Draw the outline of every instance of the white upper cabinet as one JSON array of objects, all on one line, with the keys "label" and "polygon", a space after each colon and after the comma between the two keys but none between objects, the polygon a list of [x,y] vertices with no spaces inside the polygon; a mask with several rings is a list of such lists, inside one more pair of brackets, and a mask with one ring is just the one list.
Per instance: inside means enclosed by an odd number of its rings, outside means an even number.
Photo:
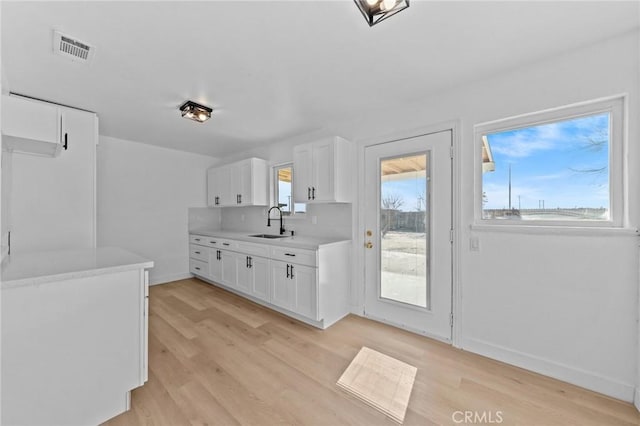
[{"label": "white upper cabinet", "polygon": [[15,153],[4,155],[11,163],[10,171],[3,177],[3,184],[7,183],[2,204],[8,203],[8,218],[7,227],[11,234],[11,254],[23,252],[65,249],[91,248],[96,246],[96,145],[98,141],[98,117],[93,113],[60,106],[64,117],[64,132],[67,136],[67,149],[55,158]]},{"label": "white upper cabinet", "polygon": [[349,142],[339,137],[332,137],[315,142],[294,147],[294,171],[295,175],[293,192],[295,201],[302,203],[330,203],[351,202],[352,171],[352,148]]},{"label": "white upper cabinet", "polygon": [[230,205],[232,200],[231,191],[231,169],[226,166],[213,168],[208,170],[207,174],[208,182],[208,205],[217,207],[221,206]]},{"label": "white upper cabinet", "polygon": [[209,169],[207,174],[208,186],[207,191],[208,205],[214,207],[243,206],[268,206],[268,166],[266,161],[256,158],[250,158],[234,163]]},{"label": "white upper cabinet", "polygon": [[63,109],[56,105],[17,96],[2,95],[2,123],[3,149],[10,152],[25,153],[54,157],[59,155],[64,146],[65,134]]}]

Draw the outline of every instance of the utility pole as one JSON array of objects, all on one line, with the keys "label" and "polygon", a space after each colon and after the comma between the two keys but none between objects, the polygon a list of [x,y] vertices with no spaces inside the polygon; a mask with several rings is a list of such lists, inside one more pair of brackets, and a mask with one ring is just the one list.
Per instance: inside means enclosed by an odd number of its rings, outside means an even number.
[{"label": "utility pole", "polygon": [[509,164],[509,175],[508,190],[508,194],[509,210],[512,210],[511,191],[511,164]]}]

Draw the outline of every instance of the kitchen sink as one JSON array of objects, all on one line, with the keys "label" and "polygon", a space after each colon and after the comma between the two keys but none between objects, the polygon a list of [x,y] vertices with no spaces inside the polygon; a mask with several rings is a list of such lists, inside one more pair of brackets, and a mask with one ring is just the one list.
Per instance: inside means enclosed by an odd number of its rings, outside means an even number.
[{"label": "kitchen sink", "polygon": [[264,234],[257,234],[253,235],[249,235],[250,237],[254,237],[270,239],[286,238],[290,236],[286,235],[282,235]]}]

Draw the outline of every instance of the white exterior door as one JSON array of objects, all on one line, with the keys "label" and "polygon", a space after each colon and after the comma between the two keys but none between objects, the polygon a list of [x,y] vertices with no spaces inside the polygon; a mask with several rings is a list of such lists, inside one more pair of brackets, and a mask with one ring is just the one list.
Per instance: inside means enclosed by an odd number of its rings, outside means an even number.
[{"label": "white exterior door", "polygon": [[365,316],[392,324],[446,341],[451,340],[452,284],[452,160],[451,155],[452,131],[445,131],[366,147],[365,152],[365,192]]}]

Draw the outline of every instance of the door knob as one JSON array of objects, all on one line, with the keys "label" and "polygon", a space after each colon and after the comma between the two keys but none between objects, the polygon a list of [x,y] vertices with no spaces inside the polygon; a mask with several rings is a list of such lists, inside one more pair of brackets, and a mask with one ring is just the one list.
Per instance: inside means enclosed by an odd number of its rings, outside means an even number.
[{"label": "door knob", "polygon": [[370,241],[369,241],[365,243],[365,247],[368,249],[374,248],[373,247],[373,243]]}]

